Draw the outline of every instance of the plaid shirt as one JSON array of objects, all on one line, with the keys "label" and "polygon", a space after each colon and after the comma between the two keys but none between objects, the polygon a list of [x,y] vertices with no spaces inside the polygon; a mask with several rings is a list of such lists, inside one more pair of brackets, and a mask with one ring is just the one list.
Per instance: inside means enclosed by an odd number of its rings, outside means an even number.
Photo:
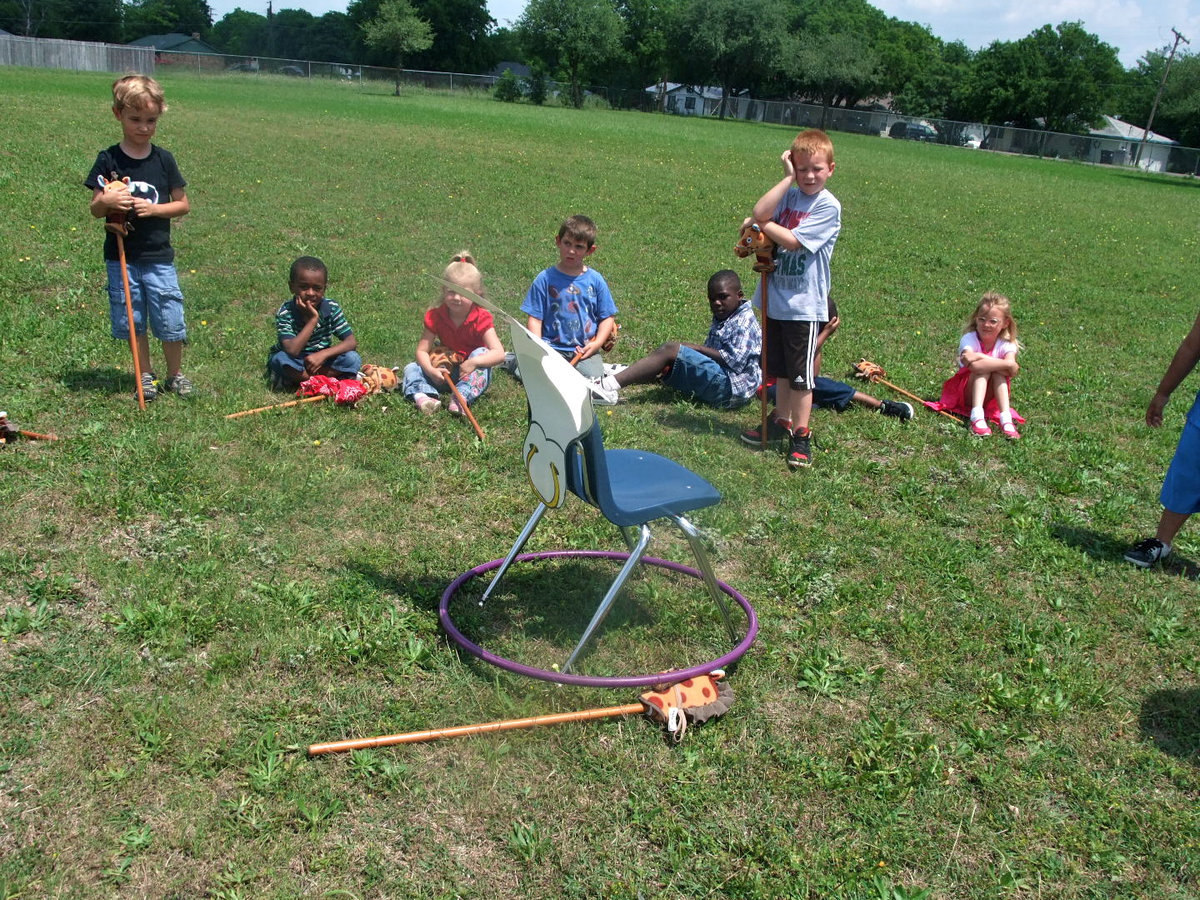
[{"label": "plaid shirt", "polygon": [[753,396],[762,380],[760,361],[762,346],[761,330],[750,302],[743,302],[729,318],[721,322],[713,321],[704,345],[719,352],[729,373],[731,390],[735,399],[744,400]]}]

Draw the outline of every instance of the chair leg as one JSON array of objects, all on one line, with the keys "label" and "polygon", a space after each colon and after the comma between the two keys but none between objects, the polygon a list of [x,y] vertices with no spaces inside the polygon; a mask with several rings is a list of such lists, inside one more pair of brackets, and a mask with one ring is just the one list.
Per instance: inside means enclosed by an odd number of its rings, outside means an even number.
[{"label": "chair leg", "polygon": [[724,596],[719,588],[705,549],[702,537],[698,529],[682,516],[671,516],[688,539],[704,581],[713,600],[720,612],[732,642],[736,645],[738,638]]},{"label": "chair leg", "polygon": [[539,504],[520,533],[516,541],[478,602],[478,607],[482,608],[507,571],[512,562],[522,549],[548,508],[543,502]]},{"label": "chair leg", "polygon": [[594,632],[603,621],[616,597],[646,551],[651,535],[650,529],[645,525],[641,525],[638,542],[631,550],[627,560],[608,590],[589,623],[581,639],[562,667],[561,672],[569,672],[575,661]]}]

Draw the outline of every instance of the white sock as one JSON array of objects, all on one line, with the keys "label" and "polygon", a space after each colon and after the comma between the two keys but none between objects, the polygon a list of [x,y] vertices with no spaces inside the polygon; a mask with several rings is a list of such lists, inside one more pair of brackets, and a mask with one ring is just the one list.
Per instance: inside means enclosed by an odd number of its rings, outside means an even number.
[{"label": "white sock", "polygon": [[1013,421],[1011,410],[1005,410],[1000,413],[1000,418],[1001,424],[1007,424],[1011,425]]},{"label": "white sock", "polygon": [[971,407],[969,418],[972,423],[984,419],[985,417],[984,411],[982,407]]}]

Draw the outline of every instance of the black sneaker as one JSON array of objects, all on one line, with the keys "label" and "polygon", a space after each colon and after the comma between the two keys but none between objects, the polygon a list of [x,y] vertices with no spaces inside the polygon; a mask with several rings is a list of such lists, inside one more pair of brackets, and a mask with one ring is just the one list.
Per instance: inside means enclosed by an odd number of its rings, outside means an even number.
[{"label": "black sneaker", "polygon": [[180,373],[169,377],[163,386],[165,391],[175,393],[182,398],[190,398],[194,392],[194,387],[191,381],[184,374]]},{"label": "black sneaker", "polygon": [[898,418],[902,422],[907,422],[913,417],[914,413],[913,407],[909,403],[900,401],[883,400],[880,412],[883,416],[894,417]]},{"label": "black sneaker", "polygon": [[811,432],[808,428],[802,434],[798,431],[791,434],[790,441],[790,447],[787,457],[787,465],[793,469],[811,466]]},{"label": "black sneaker", "polygon": [[1125,560],[1141,568],[1148,568],[1166,558],[1171,552],[1171,546],[1153,538],[1148,538],[1131,547],[1124,555]]},{"label": "black sneaker", "polygon": [[[790,437],[790,431],[773,415],[768,418],[767,431],[767,443],[780,442]],[[762,447],[762,438],[760,427],[755,427],[741,432],[739,437],[742,442],[748,445]]]},{"label": "black sneaker", "polygon": [[[157,397],[158,391],[156,381],[156,376],[151,372],[143,372],[141,377],[142,395],[143,400],[148,403],[152,401]],[[134,395],[135,401],[137,398],[136,389]]]}]

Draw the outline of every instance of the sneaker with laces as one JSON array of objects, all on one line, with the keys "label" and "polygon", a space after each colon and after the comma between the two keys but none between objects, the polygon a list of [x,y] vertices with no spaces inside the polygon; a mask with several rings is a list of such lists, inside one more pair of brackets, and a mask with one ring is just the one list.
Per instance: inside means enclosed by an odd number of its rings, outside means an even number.
[{"label": "sneaker with laces", "polygon": [[899,401],[883,400],[880,412],[883,416],[899,418],[901,422],[907,422],[913,417],[914,411],[912,405],[906,402]]},{"label": "sneaker with laces", "polygon": [[811,433],[810,429],[804,429],[802,434],[799,429],[791,434],[789,451],[787,455],[787,465],[793,469],[811,466]]},{"label": "sneaker with laces", "polygon": [[1171,553],[1172,547],[1155,538],[1148,538],[1131,547],[1124,555],[1125,560],[1141,568],[1147,568],[1164,559]]},{"label": "sneaker with laces", "polygon": [[599,378],[589,379],[589,385],[594,403],[598,405],[617,405],[619,398],[619,387],[610,375]]},{"label": "sneaker with laces", "polygon": [[450,400],[447,406],[448,413],[453,416],[463,416],[463,411],[456,400]]},{"label": "sneaker with laces", "polygon": [[[790,439],[791,433],[789,429],[781,423],[773,414],[768,418],[767,431],[767,440],[768,444]],[[739,437],[742,442],[748,445],[758,447],[762,447],[762,439],[760,427],[754,427],[741,432]]]},{"label": "sneaker with laces", "polygon": [[[142,397],[148,403],[154,400],[157,396],[158,392],[156,375],[152,372],[143,372],[141,377]],[[135,401],[137,398],[137,392],[135,391],[134,395]]]},{"label": "sneaker with laces", "polygon": [[441,407],[441,400],[431,397],[422,393],[418,393],[413,396],[414,403],[419,412],[425,415],[431,415],[437,412]]},{"label": "sneaker with laces", "polygon": [[973,434],[981,437],[988,436],[992,434],[991,428],[985,419],[977,419],[970,423],[969,428]]},{"label": "sneaker with laces", "polygon": [[164,390],[168,392],[174,392],[181,398],[189,398],[193,393],[194,387],[191,381],[184,374],[180,373],[168,378],[164,386]]}]

